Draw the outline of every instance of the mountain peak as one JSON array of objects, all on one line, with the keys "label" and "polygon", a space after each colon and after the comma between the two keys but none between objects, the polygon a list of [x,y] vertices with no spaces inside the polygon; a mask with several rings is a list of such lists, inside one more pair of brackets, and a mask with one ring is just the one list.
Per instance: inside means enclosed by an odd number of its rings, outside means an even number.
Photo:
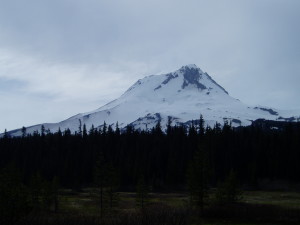
[{"label": "mountain peak", "polygon": [[[179,83],[177,82],[173,82],[174,80],[178,80],[178,79],[182,82],[180,86],[180,89],[185,89],[189,87],[189,89],[194,87],[201,91],[206,90],[208,95],[212,89],[221,89],[224,93],[228,94],[228,92],[222,87],[218,84],[206,73],[205,73],[198,67],[194,64],[190,64],[188,65],[182,66],[181,68],[174,72],[173,72],[166,74],[160,75],[165,78],[164,79],[163,81],[159,81],[161,82],[155,86],[154,91],[159,90],[167,85],[170,90],[174,90],[174,87],[170,87],[168,83],[173,83],[173,85],[177,85]],[[132,88],[128,89],[131,90]]]},{"label": "mountain peak", "polygon": [[[285,112],[263,107],[250,107],[231,97],[226,90],[194,64],[188,64],[173,72],[166,74],[148,76],[139,80],[133,85],[119,98],[93,111],[77,115],[58,123],[48,124],[41,124],[29,127],[26,130],[28,134],[32,134],[38,130],[41,130],[41,126],[53,132],[60,130],[70,129],[73,134],[84,124],[88,130],[93,126],[99,129],[105,123],[114,127],[117,121],[120,128],[125,128],[128,124],[134,126],[135,129],[146,130],[150,129],[160,122],[163,129],[167,126],[169,119],[175,125],[190,125],[191,121],[199,119],[199,114],[202,114],[206,120],[208,126],[214,126],[216,122],[221,123],[225,121],[230,121],[233,126],[250,125],[252,121],[261,118],[272,120],[279,120],[294,121],[299,120],[299,113],[297,117],[293,112]],[[22,130],[18,129],[8,132],[10,136],[22,136]]]},{"label": "mountain peak", "polygon": [[188,64],[181,67],[184,68],[191,68],[198,69],[198,67],[194,64]]},{"label": "mountain peak", "polygon": [[188,64],[183,66],[179,69],[179,71],[192,70],[196,70],[200,72],[200,73],[204,73],[203,72],[199,67],[196,66],[198,65],[192,64]]}]

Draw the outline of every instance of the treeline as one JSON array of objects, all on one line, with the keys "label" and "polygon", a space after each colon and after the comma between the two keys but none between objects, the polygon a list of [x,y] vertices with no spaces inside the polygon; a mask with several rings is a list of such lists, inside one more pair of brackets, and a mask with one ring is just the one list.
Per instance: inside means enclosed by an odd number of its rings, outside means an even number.
[{"label": "treeline", "polygon": [[150,131],[138,131],[129,126],[125,130],[115,129],[104,124],[101,129],[91,128],[88,132],[84,124],[75,135],[68,130],[54,133],[46,132],[44,128],[33,134],[27,134],[24,128],[22,137],[10,137],[6,134],[0,141],[0,168],[5,168],[12,165],[18,169],[24,185],[30,184],[32,177],[38,174],[50,183],[54,178],[59,180],[61,187],[79,188],[94,185],[97,168],[97,161],[110,166],[118,178],[118,186],[120,190],[134,190],[141,176],[145,182],[154,191],[181,189],[187,188],[188,169],[200,151],[204,170],[207,175],[207,182],[209,186],[218,186],[233,170],[240,184],[256,187],[260,179],[284,180],[294,182],[300,182],[300,123],[288,123],[281,129],[265,129],[260,126],[252,126],[235,129],[228,124],[216,124],[213,128],[205,127],[205,122],[201,117],[200,122],[195,123],[188,127],[168,125],[166,131],[162,131],[159,123]]}]

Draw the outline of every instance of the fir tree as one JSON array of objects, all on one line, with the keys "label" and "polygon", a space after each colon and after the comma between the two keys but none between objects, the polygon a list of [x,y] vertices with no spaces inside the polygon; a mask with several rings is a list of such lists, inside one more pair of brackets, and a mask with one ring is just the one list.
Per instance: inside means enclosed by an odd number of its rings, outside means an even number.
[{"label": "fir tree", "polygon": [[105,121],[104,121],[102,129],[102,135],[105,136],[106,136],[107,132],[107,125]]},{"label": "fir tree", "polygon": [[172,125],[172,121],[171,118],[172,117],[168,116],[167,129],[166,131],[167,135],[170,135],[172,127],[171,123]]},{"label": "fir tree", "polygon": [[22,133],[22,138],[26,137],[27,133],[26,132],[26,127],[23,126],[21,131]]},{"label": "fir tree", "polygon": [[18,220],[29,212],[29,207],[27,197],[27,191],[21,180],[20,173],[14,166],[10,166],[0,170],[0,224],[5,224],[10,225],[15,224]]},{"label": "fir tree", "polygon": [[230,204],[238,202],[242,197],[242,193],[240,189],[238,188],[238,184],[236,176],[233,170],[231,170],[229,174],[226,178],[224,182],[221,184],[219,186],[216,192],[215,196],[217,203],[224,204]]},{"label": "fir tree", "polygon": [[116,169],[110,164],[106,166],[106,180],[105,184],[106,188],[106,194],[108,198],[109,204],[109,206],[112,210],[113,206],[114,206],[118,204],[119,197],[117,192],[115,191],[118,189],[119,185],[119,177]]},{"label": "fir tree", "polygon": [[31,199],[31,203],[32,207],[36,210],[39,210],[43,208],[43,202],[44,186],[45,182],[40,173],[37,173],[31,177],[29,188],[30,192]]},{"label": "fir tree", "polygon": [[82,136],[82,122],[80,118],[79,120],[78,133],[79,136]]},{"label": "fir tree", "polygon": [[204,134],[204,126],[205,122],[203,118],[202,114],[200,114],[199,125],[199,134],[201,138]]},{"label": "fir tree", "polygon": [[41,136],[44,137],[45,135],[45,128],[43,124],[41,127]]},{"label": "fir tree", "polygon": [[84,138],[87,137],[87,131],[86,126],[87,125],[83,124],[83,129],[82,133],[83,131],[83,136]]},{"label": "fir tree", "polygon": [[145,180],[143,174],[139,179],[137,184],[136,191],[136,202],[137,206],[142,208],[143,209],[144,209],[149,199],[149,187],[146,185]]},{"label": "fir tree", "polygon": [[62,137],[62,133],[60,127],[59,128],[57,134],[59,137]]},{"label": "fir tree", "polygon": [[200,145],[197,151],[196,151],[192,161],[190,163],[188,170],[187,178],[188,180],[188,186],[190,198],[191,205],[195,205],[200,208],[200,212],[202,213],[203,212],[204,202],[204,198],[206,197],[208,188],[208,174],[209,176],[208,165],[206,148],[204,145]]},{"label": "fir tree", "polygon": [[8,135],[7,129],[5,129],[3,137],[5,139],[9,138],[9,133]]},{"label": "fir tree", "polygon": [[59,187],[59,179],[56,175],[55,177],[53,177],[51,185],[51,199],[53,206],[53,211],[56,213],[58,211],[59,203],[59,193],[58,195]]},{"label": "fir tree", "polygon": [[114,133],[112,128],[111,125],[109,125],[107,131],[108,135],[110,136]]},{"label": "fir tree", "polygon": [[104,210],[104,189],[106,181],[106,177],[105,164],[104,157],[102,152],[100,152],[98,156],[98,158],[96,162],[96,166],[94,170],[94,181],[98,190],[100,206],[100,214],[101,218],[102,218]]},{"label": "fir tree", "polygon": [[115,133],[118,137],[120,135],[120,131],[119,126],[117,121],[116,126]]},{"label": "fir tree", "polygon": [[95,129],[93,123],[89,131],[89,135],[92,136],[95,134]]}]

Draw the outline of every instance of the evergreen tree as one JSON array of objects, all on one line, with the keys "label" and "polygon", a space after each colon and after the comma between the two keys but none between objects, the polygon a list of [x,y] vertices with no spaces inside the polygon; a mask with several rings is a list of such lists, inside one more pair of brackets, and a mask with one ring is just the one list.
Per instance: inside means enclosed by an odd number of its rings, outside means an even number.
[{"label": "evergreen tree", "polygon": [[144,176],[140,176],[140,177],[137,184],[136,191],[136,202],[137,206],[142,208],[143,209],[144,209],[149,199],[149,188],[146,184],[145,181]]},{"label": "evergreen tree", "polygon": [[111,136],[114,132],[111,126],[112,125],[109,125],[107,131],[108,135]]},{"label": "evergreen tree", "polygon": [[200,114],[199,125],[199,133],[201,138],[204,134],[204,126],[205,122],[203,118],[202,114]]},{"label": "evergreen tree", "polygon": [[102,135],[105,136],[106,136],[107,132],[107,125],[105,121],[104,122],[102,128]]},{"label": "evergreen tree", "polygon": [[5,139],[9,138],[9,136],[7,130],[8,129],[5,129],[3,137]]},{"label": "evergreen tree", "polygon": [[10,166],[5,168],[0,171],[0,224],[10,225],[15,224],[18,220],[29,212],[29,207],[27,197],[27,191],[25,187],[21,181],[21,178],[18,170],[14,166]]},{"label": "evergreen tree", "polygon": [[161,127],[161,123],[159,119],[155,127],[154,132],[154,133],[158,135],[162,135],[163,133]]},{"label": "evergreen tree", "polygon": [[45,128],[43,124],[41,127],[41,136],[44,137],[45,135]]},{"label": "evergreen tree", "polygon": [[215,196],[217,203],[224,204],[230,204],[238,202],[242,197],[242,193],[240,189],[238,188],[238,184],[235,173],[234,173],[232,169],[231,171],[223,183],[219,185],[219,186],[216,192]]},{"label": "evergreen tree", "polygon": [[44,199],[45,191],[45,181],[40,174],[41,173],[37,173],[31,177],[29,188],[31,199],[31,204],[34,210],[39,210],[43,208]]},{"label": "evergreen tree", "polygon": [[89,131],[89,135],[92,136],[95,134],[95,129],[93,123]]},{"label": "evergreen tree", "polygon": [[[41,176],[39,172],[34,175],[31,178],[29,186],[30,200],[31,205],[35,211],[39,211],[44,210],[49,211],[54,204],[55,198],[58,196],[54,196],[57,194],[57,190],[54,190],[54,188],[53,183],[49,182]],[[57,188],[58,190],[58,187],[54,187]]]},{"label": "evergreen tree", "polygon": [[60,127],[59,128],[57,134],[59,137],[62,137],[62,133]]},{"label": "evergreen tree", "polygon": [[83,132],[82,130],[83,134],[83,137],[87,137],[87,131],[86,126],[87,125],[83,124]]},{"label": "evergreen tree", "polygon": [[118,136],[120,135],[120,131],[119,126],[117,121],[116,126],[115,134]]},{"label": "evergreen tree", "polygon": [[195,205],[200,208],[200,212],[202,213],[203,212],[204,202],[204,198],[206,197],[208,188],[208,174],[209,176],[207,157],[206,148],[204,145],[200,145],[197,151],[196,151],[192,161],[190,163],[188,170],[187,178],[188,180],[188,186],[190,198],[191,205]]},{"label": "evergreen tree", "polygon": [[22,133],[22,138],[26,137],[27,133],[26,135],[26,127],[23,126],[21,131]]},{"label": "evergreen tree", "polygon": [[99,196],[100,208],[100,217],[102,218],[104,210],[104,189],[106,182],[106,177],[105,164],[104,157],[102,152],[100,152],[98,156],[98,158],[96,162],[96,166],[94,170],[94,181],[96,185],[98,192]]},{"label": "evergreen tree", "polygon": [[82,122],[80,118],[79,120],[78,133],[79,136],[82,136]]},{"label": "evergreen tree", "polygon": [[56,175],[52,180],[51,187],[51,201],[53,205],[53,211],[56,213],[58,211],[59,203],[59,196],[58,192],[59,188],[59,179]]},{"label": "evergreen tree", "polygon": [[192,121],[191,125],[189,127],[189,132],[188,130],[189,134],[190,137],[194,137],[198,134],[197,133],[196,129],[194,125],[194,121]]},{"label": "evergreen tree", "polygon": [[171,123],[172,125],[172,121],[171,118],[172,117],[168,116],[167,129],[166,131],[167,135],[170,135],[172,127]]},{"label": "evergreen tree", "polygon": [[109,203],[109,207],[112,208],[116,205],[118,204],[119,197],[117,192],[115,191],[118,189],[119,185],[119,177],[117,172],[115,168],[110,164],[106,166],[106,182],[105,187],[106,185],[106,194],[108,198]]}]

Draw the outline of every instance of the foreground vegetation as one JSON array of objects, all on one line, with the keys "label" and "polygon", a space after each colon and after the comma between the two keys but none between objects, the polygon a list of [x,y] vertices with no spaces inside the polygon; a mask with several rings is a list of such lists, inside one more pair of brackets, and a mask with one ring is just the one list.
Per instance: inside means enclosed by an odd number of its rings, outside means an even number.
[{"label": "foreground vegetation", "polygon": [[[299,196],[297,184],[300,184],[300,123],[282,123],[278,129],[274,129],[272,124],[268,127],[263,123],[253,123],[251,127],[233,128],[226,122],[222,127],[217,123],[214,128],[204,127],[205,122],[201,116],[198,121],[191,121],[189,126],[172,127],[170,121],[166,131],[162,131],[159,123],[151,131],[137,131],[129,126],[124,130],[105,125],[87,131],[83,123],[74,135],[68,130],[51,133],[43,128],[33,134],[27,134],[24,127],[22,137],[10,137],[7,132],[0,140],[0,224],[8,225],[39,224],[45,225],[58,224],[101,224],[105,225],[138,224],[190,225],[199,224],[300,224]],[[270,190],[265,192],[257,190]]]},{"label": "foreground vegetation", "polygon": [[107,225],[117,224],[134,225],[141,224],[145,225],[149,224],[180,225],[186,225],[199,224],[206,225],[221,224],[244,225],[259,224],[264,225],[295,224],[299,224],[300,220],[300,193],[277,191],[273,192],[261,191],[252,191],[243,193],[243,199],[240,203],[220,205],[216,203],[214,197],[215,190],[210,191],[205,205],[203,214],[199,216],[199,209],[192,207],[189,203],[189,197],[187,193],[149,193],[149,199],[145,208],[138,207],[136,203],[136,193],[126,192],[119,193],[119,201],[118,206],[111,208],[106,208],[103,216],[101,218],[99,203],[93,194],[94,192],[93,187],[76,192],[71,190],[61,190],[59,208],[58,212],[40,210],[42,211],[32,213],[20,219],[16,224],[21,225],[25,224],[38,225],[50,225],[54,224],[61,225],[75,224],[96,225],[102,224]]}]

